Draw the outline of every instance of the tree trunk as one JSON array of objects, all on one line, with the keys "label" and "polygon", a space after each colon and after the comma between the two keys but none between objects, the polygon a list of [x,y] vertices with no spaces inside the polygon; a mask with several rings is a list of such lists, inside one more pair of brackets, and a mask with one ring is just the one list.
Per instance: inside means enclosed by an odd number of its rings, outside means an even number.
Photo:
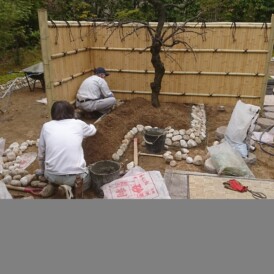
[{"label": "tree trunk", "polygon": [[155,35],[153,39],[152,44],[150,51],[152,56],[151,61],[152,64],[155,70],[155,72],[154,81],[150,84],[152,92],[151,99],[152,106],[156,107],[160,107],[160,103],[158,97],[161,90],[161,86],[163,75],[164,77],[165,69],[164,64],[162,63],[160,54],[162,45],[162,32],[166,18],[165,9],[165,7],[161,0],[149,0],[149,1],[153,6],[158,17],[158,23],[156,29]]},{"label": "tree trunk", "polygon": [[150,51],[152,55],[151,61],[155,70],[155,72],[154,81],[150,84],[152,92],[151,96],[151,100],[152,106],[156,107],[160,107],[159,97],[158,99],[158,97],[161,90],[161,86],[163,75],[164,77],[165,69],[164,64],[162,63],[160,55],[161,45],[158,43],[160,42],[153,42],[153,44]]}]

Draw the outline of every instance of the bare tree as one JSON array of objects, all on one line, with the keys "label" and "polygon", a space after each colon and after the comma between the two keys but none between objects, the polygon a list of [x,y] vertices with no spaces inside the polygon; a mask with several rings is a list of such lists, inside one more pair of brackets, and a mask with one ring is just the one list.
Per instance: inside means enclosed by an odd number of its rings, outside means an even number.
[{"label": "bare tree", "polygon": [[[151,45],[143,50],[149,49],[151,54],[151,62],[155,70],[154,79],[150,84],[151,89],[152,93],[151,98],[151,102],[154,107],[160,107],[159,96],[161,89],[162,80],[164,76],[165,72],[165,68],[164,64],[161,59],[161,51],[167,52],[167,49],[172,47],[178,44],[182,44],[190,50],[192,50],[191,46],[186,42],[180,39],[180,34],[187,32],[191,32],[185,27],[188,22],[198,18],[202,14],[200,13],[194,17],[186,21],[182,24],[178,24],[174,23],[165,27],[166,18],[167,14],[167,9],[171,8],[184,10],[193,0],[185,0],[180,4],[163,3],[163,1],[159,0],[146,0],[152,6],[155,11],[156,16],[158,20],[156,28],[152,26],[146,22],[137,22],[138,24],[134,27],[132,31],[126,34],[122,34],[121,40],[124,40],[129,36],[136,33],[142,29],[146,29],[151,39]],[[125,24],[130,23],[124,21],[122,22],[115,22],[108,24],[114,28],[110,35],[107,39],[106,42],[117,28],[121,27]],[[203,34],[195,31],[191,31],[197,33],[198,36]],[[130,21],[132,23],[134,21]]]}]

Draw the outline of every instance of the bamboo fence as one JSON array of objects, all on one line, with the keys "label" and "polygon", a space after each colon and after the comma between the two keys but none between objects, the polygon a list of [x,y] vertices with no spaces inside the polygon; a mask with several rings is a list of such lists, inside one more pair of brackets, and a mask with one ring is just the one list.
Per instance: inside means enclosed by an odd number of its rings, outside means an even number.
[{"label": "bamboo fence", "polygon": [[[268,77],[268,69],[272,54],[274,37],[274,15],[270,23],[232,23],[228,22],[212,23],[187,23],[185,27],[186,31],[180,35],[179,39],[185,41],[189,46],[185,47],[181,44],[162,50],[161,57],[166,69],[159,98],[161,102],[172,102],[196,104],[201,103],[212,105],[220,104],[225,105],[234,105],[240,98],[243,102],[262,106],[264,99]],[[139,26],[135,24],[129,24],[120,28],[112,26],[105,22],[67,21],[48,21],[46,9],[38,10],[47,99],[50,107],[55,100],[66,100],[73,103],[78,89],[83,80],[93,74],[94,67],[103,66],[111,74],[107,80],[117,99],[128,100],[137,97],[143,97],[150,100],[151,94],[150,84],[153,80],[154,74],[149,47],[151,43],[146,31],[142,28],[132,35],[121,39]],[[165,29],[167,33],[171,31],[172,24],[166,24]],[[157,23],[149,23],[154,27]]]}]

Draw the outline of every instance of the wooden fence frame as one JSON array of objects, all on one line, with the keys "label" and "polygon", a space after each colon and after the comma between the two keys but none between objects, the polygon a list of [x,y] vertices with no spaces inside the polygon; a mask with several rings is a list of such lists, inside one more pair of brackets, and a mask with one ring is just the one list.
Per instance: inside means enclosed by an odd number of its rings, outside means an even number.
[{"label": "wooden fence frame", "polygon": [[[96,37],[90,33],[97,27],[106,32],[106,22],[48,21],[47,11],[41,8],[38,12],[46,92],[49,110],[55,100],[67,100],[74,103],[78,88],[83,80],[92,74],[94,66],[103,66],[115,76],[107,79],[116,97],[120,99],[129,99],[140,96],[150,100],[151,93],[149,83],[153,79],[154,71],[148,56],[149,50],[144,50],[147,41],[140,42],[140,38],[133,39],[127,44],[116,38],[110,39],[109,45],[103,45],[103,37]],[[216,29],[220,32],[228,31],[233,34],[229,39],[235,39],[233,31],[237,28],[239,32],[246,29],[246,33],[252,31],[259,32],[259,39],[265,39],[259,43],[260,48],[237,48],[237,43],[231,44],[232,48],[218,48],[214,43],[220,43],[220,39],[215,41],[203,41],[203,43],[212,46],[207,48],[203,47],[199,48],[195,47],[191,49],[177,47],[169,49],[169,53],[178,54],[179,58],[188,58],[189,54],[196,54],[200,56],[219,54],[225,56],[235,56],[236,61],[243,56],[257,55],[258,62],[260,66],[260,71],[249,71],[250,64],[239,63],[240,71],[207,71],[198,69],[189,71],[182,69],[174,70],[170,62],[167,67],[165,75],[166,80],[163,84],[163,90],[160,94],[160,102],[174,102],[195,104],[199,103],[233,105],[239,99],[252,104],[263,106],[265,93],[267,85],[269,64],[271,59],[274,40],[274,15],[272,15],[271,23],[233,23],[229,22],[207,23],[206,28]],[[185,91],[182,87],[182,79],[196,83],[200,81],[201,77],[209,81],[208,92],[194,91]],[[149,68],[142,69],[142,64],[136,68],[126,59],[125,64],[121,61],[126,53],[137,54],[133,56],[138,61],[137,53],[144,53],[141,59]],[[223,94],[224,93],[213,92],[215,83],[220,83],[220,78],[226,87],[229,78],[229,85],[234,85],[236,92]],[[248,79],[252,79],[255,92],[242,94],[238,91],[248,86]],[[188,27],[202,31],[203,24],[193,23],[187,23]],[[175,91],[169,90],[167,84],[173,84],[179,79],[180,83]],[[88,29],[90,34],[83,43],[81,29]],[[127,84],[130,88],[120,88],[127,77],[131,79]],[[57,38],[61,41],[69,38],[71,43],[56,43]],[[130,86],[131,81],[133,85],[144,87],[144,81],[146,89],[140,89]],[[215,67],[223,67],[215,59]],[[115,66],[109,66],[110,58]],[[73,71],[74,66],[78,66],[78,71]],[[114,63],[120,61],[121,67]],[[116,80],[122,77],[121,83]],[[149,23],[154,27],[157,23]],[[200,65],[204,64],[201,57]],[[255,43],[258,39],[252,38]],[[129,23],[128,28],[133,27]],[[190,87],[191,83],[185,85]],[[228,59],[227,64],[231,65]],[[206,36],[201,37],[206,40]],[[244,38],[240,37],[244,43]],[[104,55],[109,57],[104,59]]]}]

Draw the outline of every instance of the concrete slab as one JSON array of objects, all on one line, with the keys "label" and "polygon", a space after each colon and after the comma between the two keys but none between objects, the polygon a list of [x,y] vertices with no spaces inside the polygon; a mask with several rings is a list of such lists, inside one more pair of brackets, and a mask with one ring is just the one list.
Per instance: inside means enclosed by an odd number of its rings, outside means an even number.
[{"label": "concrete slab", "polygon": [[264,109],[265,112],[274,112],[274,106],[265,106]]},{"label": "concrete slab", "polygon": [[265,95],[264,101],[264,105],[267,106],[274,106],[274,95]]},{"label": "concrete slab", "polygon": [[274,123],[274,121],[272,119],[264,118],[259,118],[257,119],[257,123],[260,127],[261,126],[262,129],[265,129],[273,125]]},{"label": "concrete slab", "polygon": [[232,178],[238,180],[242,185],[247,186],[250,190],[264,193],[267,197],[267,199],[274,199],[274,180],[252,179],[238,178],[225,176],[221,176],[212,174],[195,172],[191,172],[178,170],[166,169],[165,174],[165,180],[172,199],[254,199],[251,194],[252,193],[247,192],[243,193],[237,192],[224,188],[223,183],[227,181]]}]

